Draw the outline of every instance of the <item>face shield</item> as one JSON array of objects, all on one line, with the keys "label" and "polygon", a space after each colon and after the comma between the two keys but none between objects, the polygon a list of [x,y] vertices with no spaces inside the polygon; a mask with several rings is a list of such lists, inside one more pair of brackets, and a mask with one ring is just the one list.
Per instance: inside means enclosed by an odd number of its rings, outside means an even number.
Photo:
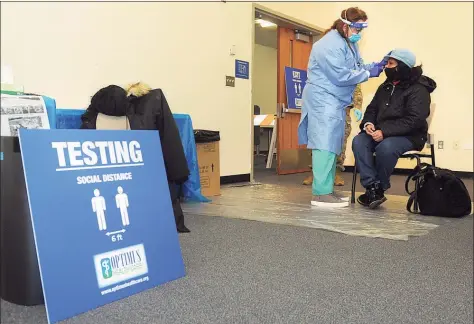
[{"label": "face shield", "polygon": [[368,27],[368,23],[366,22],[351,22],[341,17],[340,19],[347,25],[356,33],[358,34],[359,33],[364,29]]},{"label": "face shield", "polygon": [[355,43],[359,41],[361,39],[361,35],[360,34],[362,30],[368,27],[368,23],[366,22],[351,22],[347,20],[347,13],[346,15],[345,13],[346,19],[342,18],[343,17],[340,18],[342,22],[343,22],[351,29],[352,35],[349,36],[348,39],[351,43]]}]

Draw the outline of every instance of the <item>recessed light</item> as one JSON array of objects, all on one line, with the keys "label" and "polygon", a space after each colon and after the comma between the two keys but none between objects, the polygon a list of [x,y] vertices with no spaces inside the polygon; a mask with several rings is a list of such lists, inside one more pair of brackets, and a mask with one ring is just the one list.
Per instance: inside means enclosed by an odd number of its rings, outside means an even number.
[{"label": "recessed light", "polygon": [[267,28],[274,27],[278,26],[275,23],[261,19],[256,19],[255,22],[261,25],[262,28]]}]

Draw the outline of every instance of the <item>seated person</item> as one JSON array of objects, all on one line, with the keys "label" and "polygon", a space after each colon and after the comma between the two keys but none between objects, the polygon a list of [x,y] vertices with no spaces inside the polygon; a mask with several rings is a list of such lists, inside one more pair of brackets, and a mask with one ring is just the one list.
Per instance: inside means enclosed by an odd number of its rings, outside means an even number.
[{"label": "seated person", "polygon": [[[421,66],[415,66],[416,58],[412,52],[402,49],[396,49],[389,53],[386,58],[388,62],[385,67],[386,80],[378,89],[373,99],[367,108],[360,126],[362,131],[353,140],[352,147],[362,186],[366,189],[366,193],[358,197],[359,203],[372,209],[386,201],[384,193],[390,186],[390,177],[397,163],[398,159],[403,153],[413,150],[422,150],[426,142],[428,128],[427,119],[430,114],[431,94],[436,88],[435,81],[423,75]],[[372,156],[375,151],[376,157]]]}]

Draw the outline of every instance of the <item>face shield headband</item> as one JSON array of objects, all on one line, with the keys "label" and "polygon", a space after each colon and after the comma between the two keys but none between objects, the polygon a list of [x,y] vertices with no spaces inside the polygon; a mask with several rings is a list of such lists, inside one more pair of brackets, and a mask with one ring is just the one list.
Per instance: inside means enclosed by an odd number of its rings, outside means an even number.
[{"label": "face shield headband", "polygon": [[368,27],[368,23],[366,22],[351,22],[341,17],[340,19],[346,24],[350,27],[356,29],[357,31],[361,31],[363,29]]}]

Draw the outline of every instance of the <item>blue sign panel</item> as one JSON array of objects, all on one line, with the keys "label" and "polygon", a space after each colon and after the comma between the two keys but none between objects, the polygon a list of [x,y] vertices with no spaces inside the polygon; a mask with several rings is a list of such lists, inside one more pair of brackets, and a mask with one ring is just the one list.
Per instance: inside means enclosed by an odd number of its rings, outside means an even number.
[{"label": "blue sign panel", "polygon": [[31,130],[21,129],[19,135],[31,214],[46,307],[49,322],[54,323],[164,283],[184,276],[185,272],[172,207],[158,131],[42,130]]},{"label": "blue sign panel", "polygon": [[302,98],[303,90],[305,86],[307,78],[307,71],[288,67],[285,67],[286,95],[287,93],[287,104],[289,109],[302,109]]},{"label": "blue sign panel", "polygon": [[238,78],[245,79],[249,79],[249,62],[239,60],[235,60],[235,77]]}]

